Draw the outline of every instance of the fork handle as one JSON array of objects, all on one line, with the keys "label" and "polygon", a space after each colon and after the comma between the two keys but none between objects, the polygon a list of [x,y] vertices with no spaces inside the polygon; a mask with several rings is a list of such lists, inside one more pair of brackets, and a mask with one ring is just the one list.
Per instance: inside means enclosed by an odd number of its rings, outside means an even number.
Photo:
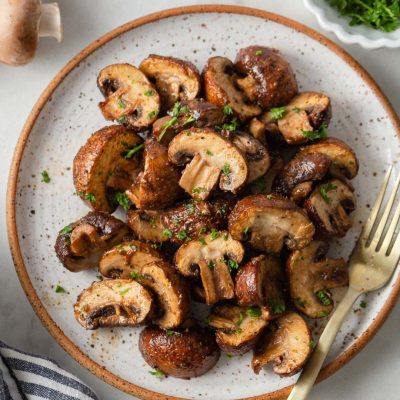
[{"label": "fork handle", "polygon": [[352,307],[353,303],[362,293],[350,287],[349,288],[339,305],[332,315],[326,326],[310,359],[303,370],[299,379],[293,388],[287,400],[305,400],[312,388],[324,361],[337,334],[341,326],[344,319]]}]

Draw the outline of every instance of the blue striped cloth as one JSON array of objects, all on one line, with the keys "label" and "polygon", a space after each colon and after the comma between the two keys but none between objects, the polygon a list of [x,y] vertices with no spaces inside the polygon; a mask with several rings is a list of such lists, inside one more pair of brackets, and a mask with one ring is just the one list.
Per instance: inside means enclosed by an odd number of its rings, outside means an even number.
[{"label": "blue striped cloth", "polygon": [[0,341],[0,400],[38,400],[42,399],[61,400],[98,400],[96,394],[86,385],[74,376],[61,368],[53,361],[47,358],[26,353],[13,348]]}]

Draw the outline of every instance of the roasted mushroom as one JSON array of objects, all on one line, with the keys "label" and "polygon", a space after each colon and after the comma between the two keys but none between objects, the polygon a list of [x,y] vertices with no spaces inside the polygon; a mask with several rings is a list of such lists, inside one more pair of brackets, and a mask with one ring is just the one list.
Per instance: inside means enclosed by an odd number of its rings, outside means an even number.
[{"label": "roasted mushroom", "polygon": [[127,224],[133,231],[139,240],[143,240],[154,243],[159,242],[167,241],[168,239],[164,233],[165,226],[164,228],[162,221],[163,211],[159,211],[129,210],[127,216]]},{"label": "roasted mushroom", "polygon": [[181,175],[177,167],[169,162],[167,149],[154,138],[150,138],[145,141],[144,154],[144,170],[140,172],[133,183],[126,192],[128,198],[137,208],[146,210],[157,209],[157,210],[165,208],[173,204],[182,196],[183,192],[178,183]]},{"label": "roasted mushroom", "polygon": [[235,62],[236,70],[244,77],[237,80],[237,84],[244,92],[249,100],[255,102],[262,107],[260,108],[266,109],[287,104],[296,94],[298,90],[297,83],[293,72],[289,64],[279,50],[261,46],[250,46],[240,50],[237,55]]},{"label": "roasted mushroom", "polygon": [[124,279],[117,279],[115,280],[106,280],[94,283],[80,294],[74,307],[74,312],[76,320],[86,329],[96,329],[100,327],[127,326],[137,326],[145,322],[146,319],[151,316],[153,309],[153,303],[151,294],[141,285],[136,281]]},{"label": "roasted mushroom", "polygon": [[209,234],[201,236],[197,241],[190,241],[182,245],[175,254],[175,264],[178,270],[182,275],[190,277],[196,276],[200,276],[205,293],[206,304],[214,304],[220,300],[225,299],[232,299],[234,296],[234,286],[231,275],[231,271],[238,268],[240,263],[243,259],[244,251],[242,244],[238,241],[234,240],[227,232],[221,232],[215,231]]},{"label": "roasted mushroom", "polygon": [[136,240],[129,241],[126,241],[114,247],[105,253],[101,259],[99,265],[99,272],[104,276],[110,278],[136,278],[138,277],[143,266],[151,262],[158,261],[162,261],[163,259],[159,252],[154,249],[149,245]]},{"label": "roasted mushroom", "polygon": [[272,256],[267,256],[261,255],[251,259],[249,262],[240,268],[236,276],[235,283],[235,294],[239,305],[246,306],[252,306],[256,305],[268,309],[270,315],[275,316],[284,312],[286,308],[283,293],[284,272],[279,258]]},{"label": "roasted mushroom", "polygon": [[255,117],[250,120],[250,121],[248,125],[248,129],[251,135],[261,142],[261,143],[265,145],[266,143],[266,125],[257,118]]},{"label": "roasted mushroom", "polygon": [[332,176],[343,180],[345,178],[352,179],[358,174],[358,161],[356,156],[352,149],[344,142],[338,139],[330,137],[313,144],[304,147],[299,151],[298,156],[302,156],[311,153],[316,153],[323,154],[329,157],[331,161],[329,171]]},{"label": "roasted mushroom", "polygon": [[218,345],[222,351],[231,355],[241,355],[252,349],[254,345],[261,333],[268,324],[269,316],[269,312],[256,306],[254,307],[242,307],[231,304],[217,306],[213,309],[207,320],[208,325],[216,329],[216,340]]},{"label": "roasted mushroom", "polygon": [[74,158],[73,169],[73,175],[76,192],[88,206],[97,211],[102,211],[110,213],[114,211],[118,203],[115,200],[116,193],[125,191],[132,183],[139,170],[140,159],[137,152],[143,147],[140,137],[133,132],[122,126],[108,126],[94,133],[80,149]]},{"label": "roasted mushroom", "polygon": [[110,215],[102,212],[89,212],[87,215],[63,228],[58,234],[55,245],[55,249],[57,256],[65,268],[73,272],[77,272],[96,267],[104,253],[111,248],[122,241],[123,237],[130,232],[126,224]]},{"label": "roasted mushroom", "polygon": [[333,302],[329,290],[339,287],[347,286],[349,278],[347,265],[344,259],[338,259],[326,257],[329,247],[327,242],[321,241],[313,241],[308,246],[301,250],[297,250],[291,253],[287,261],[287,268],[290,286],[290,293],[296,308],[311,318],[320,318],[325,317],[330,314],[333,308]]},{"label": "roasted mushroom", "polygon": [[194,198],[205,201],[219,181],[219,186],[221,190],[235,193],[243,186],[246,181],[248,174],[248,167],[245,159],[237,147],[211,129],[207,128],[192,128],[189,130],[181,132],[170,142],[168,150],[169,158],[173,163],[181,166],[187,164],[183,172],[179,183],[182,188]]},{"label": "roasted mushroom", "polygon": [[162,109],[166,110],[173,106],[175,102],[185,100],[191,100],[197,97],[201,87],[200,76],[196,67],[190,62],[171,57],[168,57],[152,54],[141,62],[139,68],[150,80],[154,82],[161,99]]},{"label": "roasted mushroom", "polygon": [[156,120],[160,107],[160,99],[156,90],[143,73],[135,67],[129,64],[113,64],[106,67],[100,71],[97,81],[98,87],[106,99],[105,101],[99,103],[99,107],[103,115],[106,120],[116,120],[132,128],[138,129],[142,129],[149,126]]},{"label": "roasted mushroom", "polygon": [[228,104],[238,116],[243,120],[259,115],[261,112],[261,108],[257,105],[251,104],[252,100],[248,97],[248,93],[239,89],[237,85],[238,78],[239,78],[235,71],[233,63],[228,59],[224,57],[211,57],[208,61],[203,73],[204,79],[204,87],[206,100],[220,107]]},{"label": "roasted mushroom", "polygon": [[333,179],[316,187],[309,197],[304,203],[304,207],[317,230],[322,234],[330,236],[343,237],[352,226],[352,221],[349,215],[356,208],[356,198],[354,192],[345,183],[338,179]]},{"label": "roasted mushroom", "polygon": [[276,177],[272,188],[275,193],[291,198],[293,201],[297,202],[308,196],[312,189],[313,182],[323,179],[327,173],[331,162],[329,157],[324,154],[318,153],[310,153],[306,154],[302,154],[290,160]]},{"label": "roasted mushroom", "polygon": [[282,316],[276,320],[270,323],[269,328],[256,344],[252,361],[252,368],[257,375],[264,365],[272,363],[274,372],[280,375],[285,376],[293,375],[303,367],[311,354],[312,350],[312,336],[305,320],[298,314],[293,312]]},{"label": "roasted mushroom", "polygon": [[220,351],[215,341],[214,335],[208,330],[197,326],[178,330],[163,330],[157,327],[150,326],[142,330],[139,341],[139,349],[144,359],[151,367],[155,368],[165,374],[179,378],[187,379],[203,375],[215,366],[219,359],[220,355]]},{"label": "roasted mushroom", "polygon": [[271,153],[271,165],[267,172],[264,176],[261,176],[257,179],[250,185],[251,193],[254,194],[271,194],[272,190],[273,183],[277,175],[280,173],[284,166],[284,161],[282,157],[279,153]]},{"label": "roasted mushroom", "polygon": [[305,247],[312,239],[315,230],[314,226],[303,210],[298,207],[289,199],[276,195],[251,195],[240,200],[236,205],[229,217],[229,231],[233,238],[237,240],[249,240],[250,244],[257,250],[278,253],[280,252],[284,244],[290,249],[299,249]]}]

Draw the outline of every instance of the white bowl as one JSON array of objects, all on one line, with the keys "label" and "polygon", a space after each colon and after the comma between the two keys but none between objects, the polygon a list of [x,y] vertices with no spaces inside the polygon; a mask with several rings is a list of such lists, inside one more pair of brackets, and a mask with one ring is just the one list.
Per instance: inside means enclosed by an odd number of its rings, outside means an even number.
[{"label": "white bowl", "polygon": [[328,4],[325,0],[303,0],[307,9],[313,13],[316,17],[320,26],[327,31],[332,32],[344,43],[349,44],[358,44],[366,49],[375,49],[383,47],[394,48],[400,47],[400,28],[392,32],[385,32],[370,28],[364,25],[350,26],[348,18],[340,16],[339,12]]}]

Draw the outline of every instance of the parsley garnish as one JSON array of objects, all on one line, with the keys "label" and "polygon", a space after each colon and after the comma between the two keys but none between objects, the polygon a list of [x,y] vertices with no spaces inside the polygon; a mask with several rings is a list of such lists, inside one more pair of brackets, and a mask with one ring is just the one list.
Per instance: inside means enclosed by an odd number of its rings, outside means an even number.
[{"label": "parsley garnish", "polygon": [[212,269],[213,268],[215,267],[215,262],[211,261],[208,261],[207,264],[208,267]]},{"label": "parsley garnish", "polygon": [[225,163],[222,169],[223,174],[228,175],[231,171],[230,165],[229,163]]},{"label": "parsley garnish", "polygon": [[362,308],[366,308],[367,306],[367,302],[365,301],[361,301],[360,304],[361,309]]},{"label": "parsley garnish", "polygon": [[226,115],[231,115],[233,114],[233,110],[231,106],[227,105],[224,105],[223,109],[223,113]]},{"label": "parsley garnish", "polygon": [[259,50],[257,50],[255,54],[258,56],[260,56],[264,53],[263,52],[260,48]]},{"label": "parsley garnish", "polygon": [[322,304],[327,306],[332,304],[332,300],[329,296],[324,290],[321,290],[315,293],[315,294],[317,298]]},{"label": "parsley garnish", "polygon": [[302,129],[301,130],[302,135],[307,139],[311,141],[315,141],[314,140],[327,138],[328,134],[326,128],[327,130],[327,126],[326,124],[322,124],[318,130],[312,131],[306,131]]},{"label": "parsley garnish", "polygon": [[218,209],[217,208],[216,214],[226,214],[227,209],[227,205],[225,204],[223,205]]},{"label": "parsley garnish", "polygon": [[160,380],[163,380],[165,378],[165,374],[161,371],[157,369],[154,371],[149,371],[149,373],[155,377]]},{"label": "parsley garnish", "polygon": [[148,117],[149,121],[151,119],[158,114],[159,111],[158,110],[154,110],[149,113],[148,112]]},{"label": "parsley garnish", "polygon": [[196,119],[194,116],[190,115],[183,123],[182,126],[185,126],[197,120]]},{"label": "parsley garnish", "polygon": [[235,260],[229,259],[227,263],[227,265],[230,273],[231,272],[234,270],[239,268],[239,265],[237,261]]},{"label": "parsley garnish", "polygon": [[192,240],[191,239],[187,234],[185,231],[180,231],[178,234],[178,239],[181,240],[185,240],[186,238],[186,241]]},{"label": "parsley garnish", "polygon": [[125,152],[124,157],[126,159],[128,159],[132,158],[133,155],[144,148],[144,143],[143,143],[136,146],[135,146],[131,149],[126,150],[126,154]]},{"label": "parsley garnish", "polygon": [[249,231],[250,227],[251,226],[248,226],[244,228],[243,231],[244,235],[247,235]]},{"label": "parsley garnish", "polygon": [[320,194],[324,201],[328,204],[330,204],[331,200],[332,199],[328,196],[328,192],[329,192],[336,189],[338,187],[332,184],[333,183],[328,182],[328,183],[321,185],[319,189]]},{"label": "parsley garnish", "polygon": [[165,123],[162,126],[163,129],[158,137],[158,141],[161,141],[167,130],[171,127],[177,122],[178,118],[174,116],[175,117],[173,117]]},{"label": "parsley garnish", "polygon": [[117,203],[127,212],[132,204],[125,193],[121,192],[117,192],[114,198]]},{"label": "parsley garnish", "polygon": [[270,298],[267,302],[270,307],[271,307],[273,313],[275,314],[279,314],[285,311],[286,309],[286,308],[285,304],[281,301]]},{"label": "parsley garnish", "polygon": [[64,227],[59,233],[62,234],[67,234],[72,232],[72,226],[70,225],[68,225]]},{"label": "parsley garnish", "polygon": [[279,107],[273,108],[270,109],[271,116],[271,120],[275,122],[276,121],[282,118],[283,118],[284,114],[286,113],[287,109],[284,105],[283,107]]},{"label": "parsley garnish", "polygon": [[170,329],[166,329],[165,332],[167,336],[177,335],[181,335],[181,333],[177,331]]},{"label": "parsley garnish", "polygon": [[138,281],[140,281],[143,277],[144,276],[140,274],[135,271],[133,271],[130,273],[130,277]]},{"label": "parsley garnish", "polygon": [[236,327],[237,326],[240,326],[244,319],[244,315],[241,311],[239,317],[238,321],[235,322]]},{"label": "parsley garnish", "polygon": [[206,190],[202,187],[196,187],[192,189],[192,193],[194,193],[194,194],[203,192]]},{"label": "parsley garnish", "polygon": [[171,238],[173,234],[171,230],[167,228],[166,227],[163,231],[163,234],[169,238]]},{"label": "parsley garnish", "polygon": [[153,96],[155,94],[154,90],[150,89],[152,90],[148,90],[144,92],[144,95],[148,97],[151,96]]},{"label": "parsley garnish", "polygon": [[329,315],[329,311],[325,310],[323,310],[319,312],[318,316],[321,317],[325,317]]},{"label": "parsley garnish", "polygon": [[96,200],[94,194],[90,193],[86,193],[88,194],[85,194],[85,199],[92,203],[94,203]]},{"label": "parsley garnish", "polygon": [[293,112],[298,113],[302,110],[301,109],[297,107],[294,107],[292,110]]},{"label": "parsley garnish", "polygon": [[211,156],[215,155],[211,152],[211,151],[207,149],[206,151],[206,155]]},{"label": "parsley garnish", "polygon": [[122,296],[123,296],[127,293],[129,293],[127,292],[131,289],[129,288],[125,288],[127,289],[124,289],[118,293]]},{"label": "parsley garnish", "polygon": [[125,109],[126,107],[126,105],[122,99],[118,99],[117,104],[118,107],[122,109]]},{"label": "parsley garnish", "polygon": [[293,298],[293,302],[296,303],[294,304],[300,307],[304,307],[305,306],[307,302],[304,300],[299,298],[295,298],[294,300]]},{"label": "parsley garnish", "polygon": [[206,245],[207,244],[206,240],[202,237],[201,236],[198,240],[202,245]]},{"label": "parsley garnish", "polygon": [[57,285],[55,289],[55,292],[58,293],[66,293],[66,291],[62,286],[58,285]]},{"label": "parsley garnish", "polygon": [[261,316],[261,311],[260,307],[256,306],[251,306],[253,307],[249,307],[246,312],[248,316],[255,318],[257,318]]},{"label": "parsley garnish", "polygon": [[310,348],[314,348],[315,344],[314,340],[311,339],[309,342],[309,346]]},{"label": "parsley garnish", "polygon": [[48,183],[52,180],[51,179],[47,171],[45,170],[41,172],[42,179],[41,182]]},{"label": "parsley garnish", "polygon": [[230,123],[226,123],[221,126],[218,125],[214,127],[218,130],[221,130],[234,131],[238,129],[239,125],[237,118],[233,118]]},{"label": "parsley garnish", "polygon": [[211,234],[211,239],[213,240],[217,239],[220,235],[220,234],[216,229],[212,228],[211,231],[210,236]]}]

